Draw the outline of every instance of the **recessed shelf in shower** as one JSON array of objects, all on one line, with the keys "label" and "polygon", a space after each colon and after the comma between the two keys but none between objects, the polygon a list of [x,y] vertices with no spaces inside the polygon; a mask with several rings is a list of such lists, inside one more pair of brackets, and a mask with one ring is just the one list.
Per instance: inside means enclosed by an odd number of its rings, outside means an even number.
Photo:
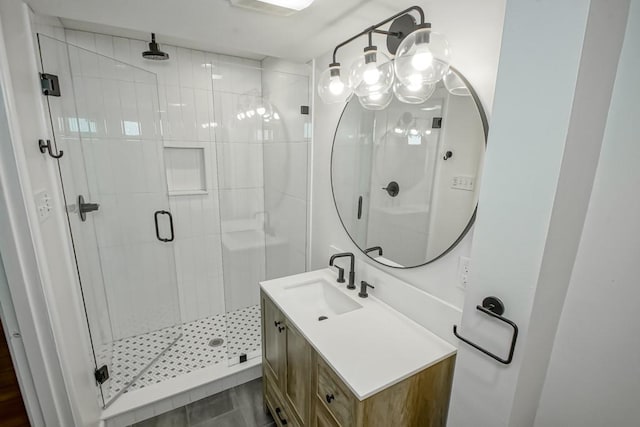
[{"label": "recessed shelf in shower", "polygon": [[165,160],[168,190],[170,196],[189,195],[202,195],[207,194],[205,156],[205,148],[201,146],[165,146]]}]

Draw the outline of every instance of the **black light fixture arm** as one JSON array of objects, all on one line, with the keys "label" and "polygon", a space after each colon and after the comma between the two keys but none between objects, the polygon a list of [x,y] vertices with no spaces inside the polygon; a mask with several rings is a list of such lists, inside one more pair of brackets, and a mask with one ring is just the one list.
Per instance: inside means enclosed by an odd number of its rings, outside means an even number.
[{"label": "black light fixture arm", "polygon": [[356,39],[366,34],[369,36],[369,46],[372,46],[372,33],[385,34],[389,36],[395,36],[399,38],[402,38],[407,35],[397,32],[392,32],[381,30],[378,28],[412,11],[419,13],[420,21],[419,25],[423,25],[425,22],[425,17],[423,9],[418,6],[413,6],[397,13],[386,19],[364,30],[350,38],[342,42],[336,46],[333,52],[333,64],[337,64],[336,56],[339,49]]}]

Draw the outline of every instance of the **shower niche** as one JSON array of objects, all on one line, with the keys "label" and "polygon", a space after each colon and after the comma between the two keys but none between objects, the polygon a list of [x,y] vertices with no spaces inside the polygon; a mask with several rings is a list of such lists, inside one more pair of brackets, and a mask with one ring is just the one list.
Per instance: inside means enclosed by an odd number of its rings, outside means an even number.
[{"label": "shower niche", "polygon": [[205,161],[205,146],[164,146],[167,180],[167,184],[169,196],[191,195],[206,194],[208,190],[206,176],[208,168]]},{"label": "shower niche", "polygon": [[[92,344],[101,402],[106,407],[122,396],[149,387],[162,387],[181,375],[215,366],[220,372],[261,357],[259,280],[306,271],[307,190],[306,185],[309,117],[300,113],[300,106],[309,104],[309,77],[305,67],[299,72],[279,72],[276,62],[242,59],[165,45],[168,61],[149,61],[141,58],[146,46],[142,41],[66,29],[64,41],[38,34],[42,72],[58,76],[61,96],[46,96],[55,148],[65,154],[57,160],[72,246]],[[99,207],[79,220],[78,195]],[[297,179],[298,187],[289,188],[289,179]]]}]

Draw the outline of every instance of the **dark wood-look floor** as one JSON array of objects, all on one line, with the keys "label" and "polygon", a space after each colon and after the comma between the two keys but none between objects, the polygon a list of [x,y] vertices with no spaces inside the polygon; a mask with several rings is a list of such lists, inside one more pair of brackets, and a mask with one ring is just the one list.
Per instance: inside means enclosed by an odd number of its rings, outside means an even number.
[{"label": "dark wood-look floor", "polygon": [[262,378],[252,381],[195,402],[134,425],[129,427],[275,427],[275,423],[272,417],[265,411],[262,394]]},{"label": "dark wood-look floor", "polygon": [[30,426],[29,420],[26,411],[9,351],[8,345],[5,338],[4,331],[0,322],[0,426],[5,427],[15,427]]}]

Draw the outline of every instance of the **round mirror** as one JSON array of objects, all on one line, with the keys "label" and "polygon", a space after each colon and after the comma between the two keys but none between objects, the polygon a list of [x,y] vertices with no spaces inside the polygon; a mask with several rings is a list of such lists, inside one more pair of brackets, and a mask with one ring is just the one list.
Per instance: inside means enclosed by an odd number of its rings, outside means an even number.
[{"label": "round mirror", "polygon": [[487,124],[484,111],[473,89],[462,75],[452,68],[450,74],[438,83],[433,95],[421,104],[402,103],[396,99],[384,110],[375,111],[364,109],[355,96],[348,102],[343,112],[334,137],[331,165],[331,179],[334,201],[343,226],[355,244],[372,259],[391,267],[406,268],[424,265],[441,257],[452,249],[466,234],[474,220],[486,144]]}]

